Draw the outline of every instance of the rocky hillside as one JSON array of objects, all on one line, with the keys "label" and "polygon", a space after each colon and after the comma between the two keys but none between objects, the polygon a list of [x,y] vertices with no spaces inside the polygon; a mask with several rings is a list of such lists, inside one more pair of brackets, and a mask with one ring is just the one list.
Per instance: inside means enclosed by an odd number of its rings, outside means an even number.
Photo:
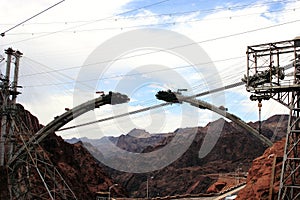
[{"label": "rocky hillside", "polygon": [[[95,194],[100,191],[107,192],[109,187],[110,186],[116,183],[103,169],[98,163],[98,162],[90,153],[80,142],[73,144],[66,143],[61,137],[51,134],[43,141],[42,145],[49,155],[53,163],[59,170],[63,175],[67,182],[71,184],[75,191],[76,195],[79,199],[95,199]],[[125,191],[120,187],[114,187],[112,191],[116,195],[121,196],[125,196]]]},{"label": "rocky hillside", "polygon": [[[273,193],[273,199],[277,199],[277,195],[279,190],[280,175],[282,164],[282,158],[284,150],[285,139],[277,142],[271,147],[266,150],[263,155],[259,157],[254,160],[250,169],[249,170],[248,174],[246,187],[238,193],[237,199],[241,200],[246,199],[269,199],[269,196],[272,195],[271,192]],[[272,168],[274,159],[277,161],[275,165],[273,190],[270,192],[270,186],[272,174]]]},{"label": "rocky hillside", "polygon": [[[152,197],[185,194],[191,194],[206,193],[210,186],[216,182],[219,178],[219,174],[224,174],[234,172],[238,169],[244,172],[248,171],[254,159],[263,154],[266,148],[260,141],[239,127],[232,123],[220,119],[211,123],[204,127],[198,127],[196,136],[190,147],[180,158],[170,165],[163,169],[148,173],[141,174],[123,173],[112,169],[106,168],[107,172],[116,180],[119,180],[123,187],[129,192],[129,196],[138,197],[145,197],[147,188],[147,178],[149,186],[149,195]],[[140,153],[154,152],[163,147],[171,141],[175,134],[188,134],[192,129],[179,129],[172,133],[147,135],[142,129],[140,134],[137,133],[138,130],[134,130],[135,135],[143,135],[143,137],[134,137],[130,134],[124,135],[113,139],[114,143],[120,148],[133,152]],[[274,116],[263,122],[263,133],[270,138],[278,139],[285,133],[284,126],[286,128],[287,116]],[[220,138],[216,138],[217,142],[215,146],[209,154],[203,158],[199,158],[199,150],[207,133],[207,130],[224,123]],[[112,159],[120,160],[125,159],[120,156],[111,158]],[[259,123],[249,123],[255,128]],[[222,185],[226,188],[226,183]],[[134,166],[134,160],[131,164]]]},{"label": "rocky hillside", "polygon": [[[67,143],[60,137],[52,133],[41,143],[41,147],[43,148],[44,152],[61,174],[73,191],[78,199],[95,199],[96,192],[103,191],[107,192],[109,187],[115,183],[105,171],[98,165],[98,161],[89,153],[81,143],[71,144]],[[21,122],[18,126],[22,126],[21,128],[25,129],[25,123],[30,133],[35,133],[42,127],[36,117],[32,115],[20,105],[17,105],[19,111]],[[0,190],[0,199],[8,199],[7,181],[7,177],[4,171],[6,169],[1,169]],[[126,192],[119,186],[112,189],[112,194],[119,196],[126,196]],[[39,185],[43,185],[43,184],[38,177],[31,177],[33,182],[37,183]]]},{"label": "rocky hillside", "polygon": [[[262,121],[262,132],[265,136],[269,138],[273,141],[277,141],[286,136],[286,133],[288,121],[289,116],[287,115],[274,115],[266,120]],[[249,125],[254,127],[254,128],[258,129],[259,123],[257,122],[254,123],[250,122]]]},{"label": "rocky hillside", "polygon": [[[277,141],[274,145],[266,150],[263,155],[259,157],[254,160],[248,174],[246,187],[238,193],[237,199],[271,199],[277,199],[279,188],[280,176],[282,165],[282,158],[284,151],[285,139],[280,139],[282,140]],[[276,130],[276,134],[271,137],[276,140],[282,138],[286,135],[286,130],[288,119],[288,115],[275,115],[270,118],[263,123],[263,129],[264,133],[268,133],[272,136],[270,129]],[[258,123],[252,123],[253,126],[258,126]],[[271,182],[273,182],[273,186],[271,190],[270,188]],[[274,174],[271,172],[274,164]]]}]

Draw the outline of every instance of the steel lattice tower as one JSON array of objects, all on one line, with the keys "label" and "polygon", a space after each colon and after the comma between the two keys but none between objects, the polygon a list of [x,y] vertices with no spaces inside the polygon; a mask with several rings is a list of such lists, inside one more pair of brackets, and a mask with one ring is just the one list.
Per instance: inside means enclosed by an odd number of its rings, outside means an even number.
[{"label": "steel lattice tower", "polygon": [[[5,76],[1,74],[0,81],[1,126],[0,139],[0,170],[2,181],[8,181],[0,187],[0,199],[9,199],[13,200],[18,199],[77,199],[68,185],[64,180],[58,171],[51,162],[47,154],[38,142],[33,144],[30,148],[27,146],[27,142],[35,134],[33,130],[29,130],[20,115],[22,111],[22,107],[16,103],[17,95],[21,93],[17,91],[18,87],[19,61],[22,55],[23,54],[10,48],[4,51],[7,55]],[[11,162],[12,158],[20,148],[25,146],[26,150]],[[13,81],[9,80],[13,74]],[[10,65],[14,62],[14,66]],[[11,69],[14,69],[12,74]]]},{"label": "steel lattice tower", "polygon": [[300,113],[300,38],[295,38],[297,39],[291,40],[252,46],[248,46],[247,51],[247,75],[242,79],[246,84],[247,91],[253,93],[250,99],[259,100],[268,100],[271,98],[279,102],[284,105],[290,110],[288,127],[286,137],[286,142],[284,152],[282,170],[280,180],[280,187],[278,195],[278,199],[299,199],[300,195]]}]

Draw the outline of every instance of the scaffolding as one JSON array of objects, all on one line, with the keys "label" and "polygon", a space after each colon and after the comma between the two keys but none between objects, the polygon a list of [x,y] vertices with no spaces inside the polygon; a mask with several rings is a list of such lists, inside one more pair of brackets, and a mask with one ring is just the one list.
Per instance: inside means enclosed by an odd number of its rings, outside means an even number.
[{"label": "scaffolding", "polygon": [[247,91],[253,93],[252,99],[268,100],[271,98],[279,102],[285,106],[290,110],[289,121],[286,138],[280,182],[280,186],[278,195],[278,199],[299,199],[300,195],[300,147],[300,63],[300,38],[296,38],[292,40],[263,44],[252,46],[248,46],[247,51],[247,73],[242,81],[246,83],[246,87]]}]

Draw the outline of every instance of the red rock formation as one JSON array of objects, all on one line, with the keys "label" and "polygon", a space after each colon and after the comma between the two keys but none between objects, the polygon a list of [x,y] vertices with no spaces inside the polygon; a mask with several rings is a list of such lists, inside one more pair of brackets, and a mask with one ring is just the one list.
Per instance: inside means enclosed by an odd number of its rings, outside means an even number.
[{"label": "red rock formation", "polygon": [[218,193],[228,184],[224,181],[218,181],[216,182],[207,189],[207,193]]},{"label": "red rock formation", "polygon": [[[104,171],[102,167],[100,167],[98,162],[86,149],[80,142],[72,145],[65,142],[62,138],[57,136],[54,134],[50,134],[42,143],[43,147],[50,153],[50,157],[55,166],[60,170],[67,182],[71,184],[72,188],[76,188],[74,192],[79,199],[95,199],[95,193],[100,191],[107,192],[109,187],[115,183]],[[120,187],[115,187],[111,190],[118,196],[124,197],[124,190]]]},{"label": "red rock formation", "polygon": [[[228,174],[226,174],[219,176],[217,181],[209,187],[207,191],[206,192],[207,194],[214,193],[221,193],[229,189],[234,187],[238,184],[245,182],[246,179],[243,176],[242,178],[242,174],[232,173]],[[236,176],[238,175],[239,177]]]},{"label": "red rock formation", "polygon": [[[96,192],[101,191],[107,192],[109,187],[110,186],[115,183],[104,171],[97,160],[89,153],[81,143],[77,143],[73,145],[65,142],[62,138],[52,133],[42,141],[41,145],[44,151],[44,152],[61,174],[73,191],[78,199],[95,199]],[[39,123],[38,119],[23,108],[23,106],[18,104],[18,112],[20,119],[18,122],[17,126],[26,130],[25,126],[32,135],[42,127]],[[7,180],[5,169],[0,169],[0,199],[8,199]],[[118,196],[125,197],[125,192],[120,185],[111,189],[111,191],[113,196]],[[36,178],[34,175],[29,177],[39,185],[43,185],[38,176]]]},{"label": "red rock formation", "polygon": [[[282,157],[284,151],[285,139],[277,142],[271,147],[266,150],[263,155],[254,160],[252,166],[249,170],[248,174],[246,187],[238,193],[237,199],[241,200],[246,199],[253,199],[251,200],[260,199],[268,199],[270,192],[270,186],[272,174],[272,168],[273,162],[276,157]],[[273,199],[275,199],[279,189],[280,174],[281,170],[282,162],[277,162],[275,169],[274,179],[273,194],[274,194]]]},{"label": "red rock formation", "polygon": [[[19,118],[22,120],[16,120],[16,123],[21,123],[16,125],[19,127],[24,127],[25,124],[28,129],[28,135],[23,136],[25,137],[27,136],[29,137],[34,133],[38,131],[42,126],[43,125],[40,125],[38,120],[37,117],[33,116],[29,111],[25,110],[23,106],[20,104],[16,104],[16,109],[17,107]],[[4,167],[0,167],[0,199],[9,199],[9,193],[7,183],[8,179],[7,174],[7,169]],[[1,101],[0,104],[2,103]],[[0,118],[1,120],[1,115]]]}]

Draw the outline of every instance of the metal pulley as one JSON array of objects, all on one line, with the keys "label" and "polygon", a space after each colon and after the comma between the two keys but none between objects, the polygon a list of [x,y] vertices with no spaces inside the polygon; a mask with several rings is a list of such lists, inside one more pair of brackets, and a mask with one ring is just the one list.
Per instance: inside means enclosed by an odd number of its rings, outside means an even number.
[{"label": "metal pulley", "polygon": [[259,110],[261,110],[262,106],[261,100],[260,102],[259,100],[258,105]]}]

